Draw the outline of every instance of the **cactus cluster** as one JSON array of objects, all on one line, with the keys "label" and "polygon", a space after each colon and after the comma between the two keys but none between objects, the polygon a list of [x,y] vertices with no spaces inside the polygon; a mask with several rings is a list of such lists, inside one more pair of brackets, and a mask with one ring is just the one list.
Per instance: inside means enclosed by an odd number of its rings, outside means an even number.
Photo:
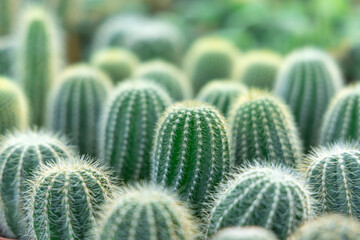
[{"label": "cactus cluster", "polygon": [[231,227],[220,230],[213,238],[213,240],[277,240],[278,238],[270,231],[266,229],[259,227],[251,226],[253,227]]},{"label": "cactus cluster", "polygon": [[10,77],[12,77],[13,73],[14,56],[14,44],[11,38],[0,38],[0,75]]}]

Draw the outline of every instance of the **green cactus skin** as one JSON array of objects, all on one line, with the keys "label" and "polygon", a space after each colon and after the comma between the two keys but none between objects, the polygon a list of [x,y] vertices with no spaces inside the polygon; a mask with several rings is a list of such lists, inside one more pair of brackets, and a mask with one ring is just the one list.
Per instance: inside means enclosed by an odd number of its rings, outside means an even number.
[{"label": "green cactus skin", "polygon": [[88,239],[89,233],[94,227],[99,217],[101,210],[101,206],[110,200],[116,190],[112,180],[106,170],[102,169],[96,164],[88,164],[89,159],[77,158],[70,158],[66,159],[60,159],[57,163],[45,165],[41,165],[29,184],[29,190],[26,194],[26,200],[24,209],[25,215],[24,221],[27,223],[27,232],[26,239],[50,240],[71,239]]},{"label": "green cactus skin", "polygon": [[156,83],[164,88],[169,94],[171,98],[177,101],[185,100],[190,98],[192,92],[188,78],[183,74],[181,70],[174,66],[166,62],[159,60],[155,60],[146,63],[140,66],[135,73],[135,77],[142,78],[146,81],[150,81]]},{"label": "green cactus skin", "polygon": [[277,240],[278,238],[270,231],[266,229],[259,227],[251,226],[253,227],[232,227],[223,229],[216,234],[212,239],[215,240]]},{"label": "green cactus skin", "polygon": [[0,3],[0,36],[4,36],[10,34],[12,29],[13,21],[14,16],[16,16],[18,8],[20,4],[20,0],[1,0]]},{"label": "green cactus skin", "polygon": [[242,226],[257,225],[273,231],[280,239],[286,239],[289,234],[300,224],[313,216],[313,202],[310,192],[302,182],[288,169],[274,165],[264,166],[257,164],[256,165],[246,168],[241,173],[234,176],[233,179],[223,186],[223,191],[220,191],[215,198],[215,202],[209,216],[209,222],[206,234],[208,238],[223,228],[234,226]]},{"label": "green cactus skin", "polygon": [[195,94],[198,93],[202,87],[212,80],[221,79],[229,79],[233,76],[236,62],[238,55],[238,51],[236,47],[229,42],[225,40],[218,38],[205,38],[199,40],[191,47],[186,56],[185,61],[185,69],[193,84]]},{"label": "green cactus skin", "polygon": [[0,74],[1,76],[12,77],[13,73],[14,55],[14,44],[12,39],[10,38],[0,38]]},{"label": "green cactus skin", "polygon": [[94,54],[91,61],[93,65],[100,69],[110,77],[114,84],[121,82],[131,77],[138,65],[139,61],[137,57],[132,53],[124,49],[116,48],[108,48],[110,49],[100,50]]},{"label": "green cactus skin", "polygon": [[101,158],[114,169],[118,177],[126,182],[145,179],[149,179],[150,171],[150,154],[155,132],[156,123],[165,109],[171,104],[171,100],[167,93],[160,87],[154,84],[140,81],[133,79],[132,82],[126,82],[120,85],[113,91],[112,95],[108,100],[101,121],[100,145],[99,149]]},{"label": "green cactus skin", "polygon": [[40,164],[45,164],[56,160],[61,157],[72,157],[75,153],[73,148],[67,144],[64,140],[45,132],[29,132],[21,133],[17,132],[6,136],[2,138],[0,149],[0,227],[6,236],[15,238],[24,233],[23,225],[21,221],[22,212],[23,196],[27,189],[26,183],[31,177],[31,175]]},{"label": "green cactus skin", "polygon": [[247,93],[248,90],[247,87],[239,83],[228,80],[220,80],[216,81],[212,81],[204,86],[201,90],[197,96],[197,100],[199,101],[208,103],[216,107],[223,115],[223,116],[227,117],[232,105],[235,101],[239,97]]},{"label": "green cactus skin", "polygon": [[190,202],[195,210],[199,213],[205,203],[209,201],[210,195],[228,172],[230,167],[228,139],[225,127],[225,120],[215,108],[207,104],[203,104],[193,101],[186,101],[188,102],[177,103],[167,110],[158,124],[152,156],[152,168],[151,177],[152,181],[162,186],[178,192],[182,199]]},{"label": "green cactus skin", "polygon": [[97,230],[95,239],[100,240],[104,239],[111,240],[123,240],[127,239],[140,240],[173,240],[177,239],[190,240],[195,240],[197,235],[196,222],[194,222],[186,206],[175,197],[168,193],[153,186],[146,186],[144,187],[134,187],[123,190],[117,199],[107,206],[106,210]]},{"label": "green cactus skin", "polygon": [[290,238],[290,240],[358,240],[360,235],[360,224],[358,221],[339,215],[327,215],[311,221],[307,222],[297,230],[295,232]]},{"label": "green cactus skin", "polygon": [[17,77],[29,101],[31,109],[31,125],[42,126],[45,120],[46,105],[48,94],[58,70],[61,58],[61,48],[58,43],[59,39],[57,35],[57,30],[51,18],[43,8],[36,6],[25,8],[18,37],[19,41],[19,44],[17,48],[17,61],[16,71]]},{"label": "green cactus skin", "polygon": [[96,155],[98,142],[98,124],[103,108],[103,106],[111,87],[111,82],[105,74],[98,70],[90,66],[81,64],[68,68],[61,76],[61,81],[53,90],[49,107],[48,124],[52,130],[67,135],[71,142],[79,147],[80,153],[85,154]]},{"label": "green cactus skin", "polygon": [[274,88],[275,94],[283,98],[290,107],[294,115],[307,151],[309,147],[315,145],[318,141],[320,127],[323,115],[330,100],[336,92],[344,84],[338,68],[331,58],[325,53],[319,50],[311,48],[306,48],[294,52],[288,56],[281,68]]},{"label": "green cactus skin", "polygon": [[232,112],[229,115],[230,134],[231,144],[231,157],[233,162],[239,166],[243,164],[247,161],[261,161],[265,160],[272,161],[277,161],[288,166],[293,167],[302,159],[302,144],[292,116],[289,109],[281,100],[269,93],[254,89],[238,99],[236,103],[234,103]]}]

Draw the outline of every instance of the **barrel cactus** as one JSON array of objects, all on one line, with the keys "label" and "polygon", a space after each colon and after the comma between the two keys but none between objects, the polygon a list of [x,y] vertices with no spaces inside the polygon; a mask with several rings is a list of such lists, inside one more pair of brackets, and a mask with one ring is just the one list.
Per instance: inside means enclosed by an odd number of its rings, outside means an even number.
[{"label": "barrel cactus", "polygon": [[20,0],[1,0],[0,3],[0,36],[4,36],[10,34],[12,30],[12,28],[14,21],[14,16],[18,15],[17,14],[17,11],[20,5]]},{"label": "barrel cactus", "polygon": [[307,150],[312,146],[316,144],[318,140],[319,129],[323,115],[330,100],[336,92],[344,84],[338,68],[332,59],[325,53],[319,50],[311,48],[306,48],[294,52],[290,55],[282,66],[279,73],[274,89],[275,94],[283,98],[290,107],[294,115],[300,130],[300,133],[304,141],[304,145]]},{"label": "barrel cactus", "polygon": [[0,227],[6,236],[15,238],[20,236],[24,231],[21,219],[22,213],[22,207],[24,199],[24,194],[27,190],[27,182],[31,177],[32,174],[40,164],[44,164],[52,162],[62,157],[70,157],[75,154],[73,148],[67,144],[64,140],[45,132],[31,132],[21,133],[17,132],[3,137],[0,147]]},{"label": "barrel cactus", "polygon": [[109,204],[101,220],[98,228],[95,232],[95,240],[100,240],[104,239],[111,240],[122,240],[126,239],[141,240],[149,240],[153,239],[162,240],[176,240],[174,239],[192,240],[196,240],[196,224],[193,220],[186,206],[175,197],[168,193],[153,186],[126,188],[113,202]]},{"label": "barrel cactus", "polygon": [[78,146],[81,153],[94,155],[96,154],[98,134],[98,123],[103,106],[111,86],[111,82],[105,74],[95,68],[85,65],[76,65],[67,69],[61,76],[60,82],[54,89],[51,96],[51,100],[49,105],[48,124],[50,128],[54,131],[60,132],[68,136],[72,143]]},{"label": "barrel cactus", "polygon": [[266,229],[259,227],[251,226],[253,227],[231,227],[220,230],[212,239],[215,240],[277,240],[278,238],[270,231]]},{"label": "barrel cactus", "polygon": [[313,203],[310,192],[307,188],[290,170],[283,167],[270,166],[256,164],[256,165],[245,168],[243,172],[234,176],[223,188],[217,195],[211,211],[209,215],[209,222],[206,235],[210,237],[221,229],[231,226],[245,226],[254,225],[261,226],[273,231],[280,239],[286,239],[293,230],[300,224],[305,221],[313,215]]},{"label": "barrel cactus", "polygon": [[0,38],[0,75],[5,76],[12,77],[13,73],[14,57],[14,44],[12,39],[10,38]]},{"label": "barrel cactus", "polygon": [[155,131],[155,127],[158,120],[165,109],[171,104],[171,100],[167,93],[160,87],[154,84],[143,82],[134,78],[133,81],[121,84],[113,91],[112,95],[107,101],[104,113],[101,120],[101,128],[99,148],[101,158],[114,169],[118,177],[122,179],[126,182],[131,181],[136,181],[142,179],[148,179],[150,174],[150,153]]}]

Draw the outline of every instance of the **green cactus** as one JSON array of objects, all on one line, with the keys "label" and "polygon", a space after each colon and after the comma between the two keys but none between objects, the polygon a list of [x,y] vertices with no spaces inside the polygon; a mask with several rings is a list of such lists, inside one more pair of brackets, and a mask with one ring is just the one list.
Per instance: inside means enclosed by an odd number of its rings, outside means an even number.
[{"label": "green cactus", "polygon": [[257,225],[273,231],[280,239],[286,239],[289,234],[300,224],[305,221],[313,215],[313,202],[310,192],[304,184],[288,169],[272,165],[264,166],[258,164],[245,168],[240,174],[236,174],[233,179],[223,186],[223,191],[219,192],[209,216],[209,222],[206,234],[208,238],[213,235],[221,229],[231,226],[242,226]]},{"label": "green cactus", "polygon": [[201,90],[197,96],[197,100],[208,103],[216,107],[223,115],[223,116],[227,117],[232,105],[237,98],[243,95],[248,91],[247,87],[239,83],[233,81],[225,80],[219,80],[217,81],[212,81],[205,85]]},{"label": "green cactus", "polygon": [[70,157],[75,154],[73,148],[68,145],[64,140],[45,132],[32,132],[18,133],[19,132],[2,137],[0,149],[0,227],[7,237],[18,237],[24,233],[23,225],[21,221],[22,212],[23,198],[27,188],[26,184],[34,171],[41,164],[48,163],[56,160],[61,157]]},{"label": "green cactus", "polygon": [[25,194],[26,200],[24,207],[25,216],[24,220],[27,224],[27,230],[26,239],[39,239],[43,240],[64,239],[88,239],[89,234],[95,225],[99,217],[101,210],[101,206],[111,199],[116,188],[113,184],[106,171],[95,164],[88,164],[89,159],[77,158],[60,159],[55,164],[40,165],[29,185],[29,191]]},{"label": "green cactus", "polygon": [[270,231],[266,229],[259,227],[251,226],[253,227],[231,227],[223,229],[216,234],[212,239],[215,240],[277,240],[278,238]]},{"label": "green cactus", "polygon": [[181,198],[190,202],[198,213],[209,200],[210,195],[228,172],[230,167],[228,140],[225,125],[225,121],[219,112],[213,106],[192,101],[177,103],[167,110],[159,122],[154,144],[152,160],[152,168],[151,177],[152,181],[179,193]]},{"label": "green cactus", "polygon": [[161,88],[155,84],[143,82],[137,79],[133,79],[132,82],[128,82],[121,84],[113,91],[112,95],[106,104],[105,110],[100,123],[101,128],[99,148],[101,158],[114,169],[118,177],[126,182],[131,181],[136,181],[142,179],[148,179],[150,174],[150,153],[155,131],[155,127],[158,120],[165,109],[171,104],[171,100],[167,93]]},{"label": "green cactus", "polygon": [[103,106],[111,87],[111,82],[105,74],[95,68],[81,64],[68,68],[61,76],[61,81],[54,89],[51,95],[51,100],[49,105],[48,118],[48,125],[53,131],[60,132],[68,136],[72,143],[78,146],[81,153],[95,155],[96,153],[98,134],[98,123]]},{"label": "green cactus", "polygon": [[197,235],[196,222],[194,222],[186,206],[175,197],[164,191],[152,186],[126,188],[112,203],[108,205],[103,217],[96,232],[95,240],[100,240],[104,239],[111,240],[123,240],[127,239],[140,240],[149,240],[153,239],[160,240],[173,240],[177,239],[190,240],[195,240]]},{"label": "green cactus", "polygon": [[322,118],[328,104],[333,95],[342,87],[343,81],[338,68],[332,59],[325,53],[319,50],[311,48],[306,48],[293,52],[287,59],[281,68],[274,88],[275,94],[283,98],[290,107],[294,115],[307,151],[309,147],[315,145],[318,141],[318,136]]},{"label": "green cactus", "polygon": [[116,84],[129,78],[132,76],[138,64],[138,60],[136,56],[132,53],[124,49],[116,48],[111,48],[107,49],[101,50],[94,54],[91,60],[92,64],[97,67],[105,73],[110,77],[114,84]]},{"label": "green cactus", "polygon": [[14,56],[14,44],[12,39],[10,38],[0,38],[0,75],[10,77],[12,77],[13,73]]},{"label": "green cactus", "polygon": [[240,165],[247,161],[261,161],[265,160],[274,161],[293,167],[302,159],[302,146],[294,120],[287,106],[278,98],[268,93],[257,90],[250,90],[248,93],[238,99],[229,115],[231,147],[231,156],[232,160],[236,165]]},{"label": "green cactus", "polygon": [[4,36],[9,34],[11,33],[14,19],[14,15],[16,17],[18,8],[19,8],[20,2],[19,0],[1,0],[0,3],[0,36]]},{"label": "green cactus", "polygon": [[191,91],[190,83],[187,77],[183,74],[181,70],[170,64],[166,62],[159,60],[153,60],[155,61],[148,62],[144,64],[135,72],[135,76],[139,78],[143,78],[145,81],[149,81],[154,82],[163,87],[175,101],[179,101],[190,98],[192,90]]}]

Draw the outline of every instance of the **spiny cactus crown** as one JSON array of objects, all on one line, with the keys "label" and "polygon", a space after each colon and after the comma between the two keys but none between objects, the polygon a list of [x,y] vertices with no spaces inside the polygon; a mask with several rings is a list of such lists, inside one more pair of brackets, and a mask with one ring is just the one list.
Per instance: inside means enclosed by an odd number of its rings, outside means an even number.
[{"label": "spiny cactus crown", "polygon": [[260,227],[256,227],[255,226],[251,227],[231,227],[223,229],[216,234],[213,239],[214,240],[277,240],[278,238],[270,231],[266,229]]}]

